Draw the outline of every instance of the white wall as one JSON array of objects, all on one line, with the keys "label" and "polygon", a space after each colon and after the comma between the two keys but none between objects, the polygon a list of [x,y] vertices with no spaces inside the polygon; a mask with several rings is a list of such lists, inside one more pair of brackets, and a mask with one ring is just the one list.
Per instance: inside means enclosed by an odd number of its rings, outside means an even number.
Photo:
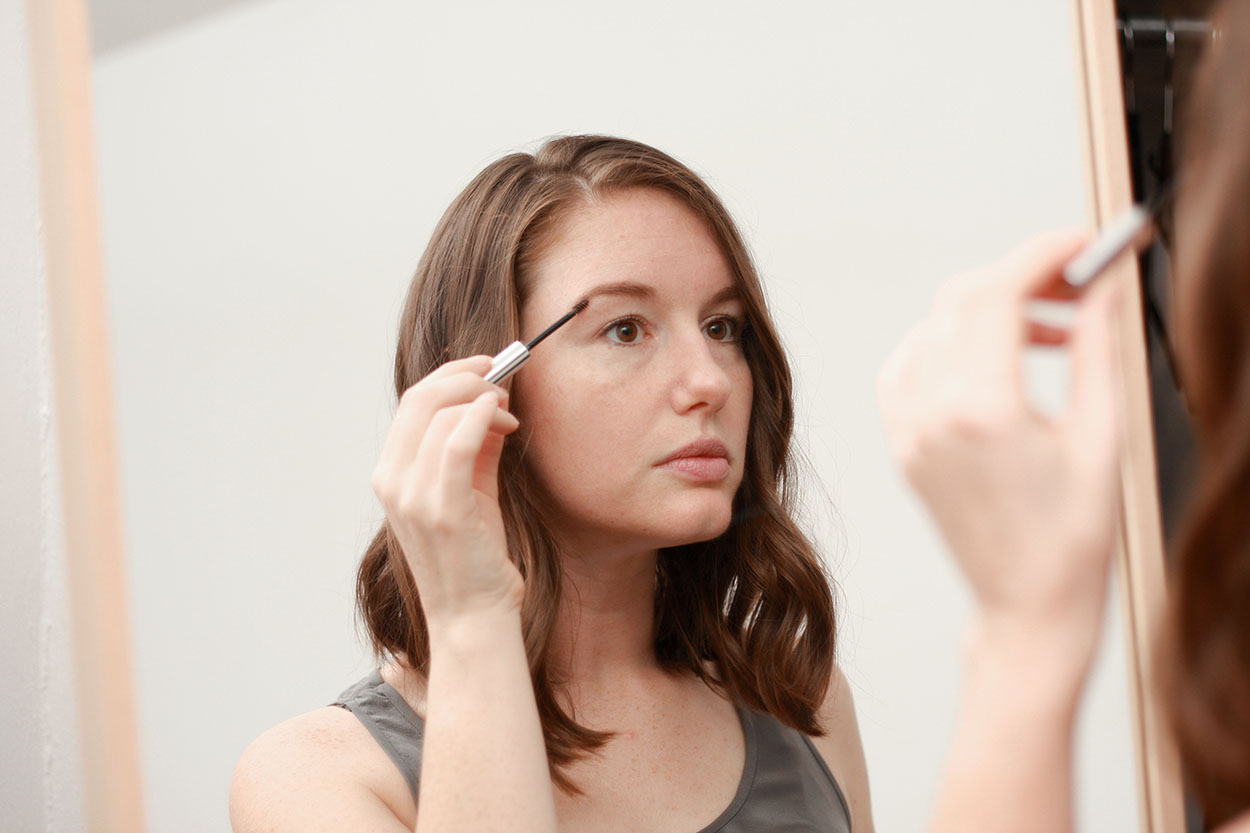
[{"label": "white wall", "polygon": [[[967,597],[931,526],[889,462],[872,395],[876,370],[906,328],[922,314],[940,277],[990,259],[1036,229],[1086,220],[1068,5],[1048,0],[868,3],[506,3],[416,4],[390,0],[269,0],[98,58],[94,77],[147,792],[153,831],[222,830],[229,774],[241,749],[266,726],[325,703],[368,666],[351,626],[354,563],[381,517],[367,483],[390,417],[390,363],[401,296],[438,215],[475,172],[500,154],[557,132],[608,132],[653,142],[704,173],[736,213],[755,252],[797,371],[801,437],[831,506],[815,504],[832,567],[843,588],[841,651],[857,697],[879,830],[917,830],[925,818],[954,716]],[[1081,728],[1080,821],[1086,829],[1130,829],[1137,813],[1122,650],[1115,643],[1105,653]],[[1042,396],[1057,399],[1063,368],[1041,360],[1034,365]]]},{"label": "white wall", "polygon": [[0,828],[14,833],[74,831],[83,829],[83,796],[76,723],[59,478],[50,366],[44,258],[25,0],[0,0],[0,392],[0,667],[5,675],[0,690]]}]

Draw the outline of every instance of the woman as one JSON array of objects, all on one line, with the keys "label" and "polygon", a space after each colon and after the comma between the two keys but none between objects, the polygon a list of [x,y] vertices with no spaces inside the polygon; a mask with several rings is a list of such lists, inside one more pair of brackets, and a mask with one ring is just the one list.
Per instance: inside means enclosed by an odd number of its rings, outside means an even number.
[{"label": "woman", "polygon": [[[756,274],[733,222],[711,190],[686,167],[647,145],[604,137],[567,137],[493,163],[470,184],[445,213],[418,268],[401,321],[396,366],[397,412],[372,481],[388,517],[360,564],[357,601],[382,667],[330,706],[285,722],[253,742],[238,764],[230,795],[234,830],[583,830],[715,831],[872,829],[865,768],[849,690],[833,662],[834,622],[831,592],[816,552],[791,518],[788,486],[792,409],[790,376]],[[484,381],[490,355],[516,339],[529,339],[584,299],[589,306],[543,342],[506,390]]]},{"label": "woman", "polygon": [[[961,716],[931,830],[1059,831],[1071,828],[1071,752],[1075,711],[1098,640],[1117,508],[1116,467],[1121,414],[1112,329],[1115,294],[1102,286],[1086,301],[1070,334],[1026,322],[1025,307],[1030,297],[1059,295],[1058,272],[1083,241],[1080,234],[1041,237],[985,270],[947,282],[930,316],[908,335],[880,373],[880,402],[896,455],[928,507],[974,589],[980,608],[971,634]],[[1161,655],[1163,695],[1169,701],[1186,775],[1209,823],[1225,833],[1250,832],[1250,394],[1250,107],[1250,4],[1228,0],[1213,17],[1221,36],[1205,55],[1191,92],[1176,220],[1176,345],[1182,383],[1200,439],[1201,466],[1170,586],[1170,622]],[[1024,346],[1066,342],[1072,353],[1073,383],[1068,412],[1059,420],[1046,420],[1028,408],[1018,370]]]}]

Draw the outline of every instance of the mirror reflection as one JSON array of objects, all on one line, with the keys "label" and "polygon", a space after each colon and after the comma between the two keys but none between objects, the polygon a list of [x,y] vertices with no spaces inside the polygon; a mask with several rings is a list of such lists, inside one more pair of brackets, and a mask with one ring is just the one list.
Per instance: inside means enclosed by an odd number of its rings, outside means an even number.
[{"label": "mirror reflection", "polygon": [[[706,220],[649,191],[598,197],[555,224],[530,256],[528,297],[516,301],[517,320],[487,317],[469,304],[439,323],[463,334],[449,355],[423,354],[403,378],[409,385],[455,357],[497,353],[515,338],[530,338],[600,283],[652,282],[600,297],[540,347],[508,385],[523,437],[542,466],[528,498],[544,497],[565,540],[626,525],[639,552],[688,543],[756,520],[733,499],[755,453],[749,408],[775,395],[776,365],[750,358],[752,346],[774,337],[793,374],[795,501],[791,518],[834,583],[826,606],[836,613],[836,651],[799,663],[818,678],[835,659],[863,749],[876,827],[917,830],[924,822],[954,718],[968,597],[937,533],[891,462],[873,393],[878,370],[945,276],[993,259],[1036,229],[1087,221],[1068,9],[1045,2],[961,6],[832,4],[792,7],[635,4],[627,10],[567,4],[426,8],[393,2],[311,3],[270,0],[192,9],[160,26],[97,40],[93,84],[146,795],[152,830],[226,829],[229,778],[245,747],[269,728],[328,705],[375,672],[420,716],[422,687],[371,655],[377,632],[356,622],[357,571],[388,515],[386,478],[377,483],[398,409],[394,363],[410,287],[444,213],[475,176],[511,152],[539,153],[548,137],[599,134],[635,139],[676,159],[715,192],[743,239],[739,253]],[[593,604],[624,599],[641,561],[615,560],[607,588],[598,557],[552,562],[581,579],[582,642],[561,608],[551,609],[552,674],[574,674],[583,690],[551,692],[550,713],[574,707],[590,730],[620,728],[621,705],[664,694],[668,716],[699,742],[699,759],[715,761],[685,828],[711,824],[738,795],[747,736],[740,715],[686,664],[685,676],[642,677],[635,687],[605,690],[602,669],[642,643]],[[1118,616],[1114,609],[1081,723],[1078,808],[1083,827],[1136,816],[1133,758]],[[1066,377],[1059,358],[1029,360],[1037,397],[1055,401]],[[668,464],[657,492],[630,480],[637,459]],[[716,418],[678,420],[673,398],[683,392]],[[472,415],[500,435],[514,426],[484,403]],[[396,802],[413,800],[399,767],[386,771]],[[98,32],[123,12],[96,0],[92,20]],[[734,253],[749,254],[761,288],[746,282]],[[705,439],[722,445],[694,448],[696,464],[665,459]],[[665,535],[641,533],[666,512]],[[855,767],[822,756],[836,776]]]}]

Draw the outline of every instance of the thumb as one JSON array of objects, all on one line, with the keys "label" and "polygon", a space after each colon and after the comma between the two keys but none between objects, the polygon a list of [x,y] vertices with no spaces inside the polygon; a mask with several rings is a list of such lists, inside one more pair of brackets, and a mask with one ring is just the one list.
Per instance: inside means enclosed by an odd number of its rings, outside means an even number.
[{"label": "thumb", "polygon": [[1061,276],[1063,268],[1081,249],[1089,240],[1088,232],[1076,229],[1061,229],[1037,235],[1020,244],[1000,260],[1002,274],[1011,275],[1010,284],[1013,294],[1021,298],[1042,297],[1051,297],[1055,299],[1071,299],[1071,292],[1063,292]]},{"label": "thumb", "polygon": [[473,488],[493,499],[498,500],[499,488],[499,480],[498,475],[500,462],[507,435],[516,430],[518,423],[511,414],[506,414],[506,420],[499,415],[506,413],[501,411],[496,414],[495,425],[487,432],[474,465]]},{"label": "thumb", "polygon": [[1124,293],[1122,286],[1107,291],[1089,294],[1082,302],[1073,326],[1070,344],[1071,394],[1065,419],[1074,441],[1085,448],[1116,457],[1119,452],[1124,414],[1123,393],[1123,368],[1119,347],[1119,312]]}]

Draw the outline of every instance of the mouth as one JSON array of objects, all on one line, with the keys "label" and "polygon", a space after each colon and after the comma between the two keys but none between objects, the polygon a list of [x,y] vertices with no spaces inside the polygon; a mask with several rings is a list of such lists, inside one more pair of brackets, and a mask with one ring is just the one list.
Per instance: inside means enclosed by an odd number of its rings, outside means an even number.
[{"label": "mouth", "polygon": [[709,438],[697,440],[672,453],[658,464],[658,468],[663,468],[698,481],[718,481],[724,479],[730,471],[728,451],[725,445],[718,440]]}]

